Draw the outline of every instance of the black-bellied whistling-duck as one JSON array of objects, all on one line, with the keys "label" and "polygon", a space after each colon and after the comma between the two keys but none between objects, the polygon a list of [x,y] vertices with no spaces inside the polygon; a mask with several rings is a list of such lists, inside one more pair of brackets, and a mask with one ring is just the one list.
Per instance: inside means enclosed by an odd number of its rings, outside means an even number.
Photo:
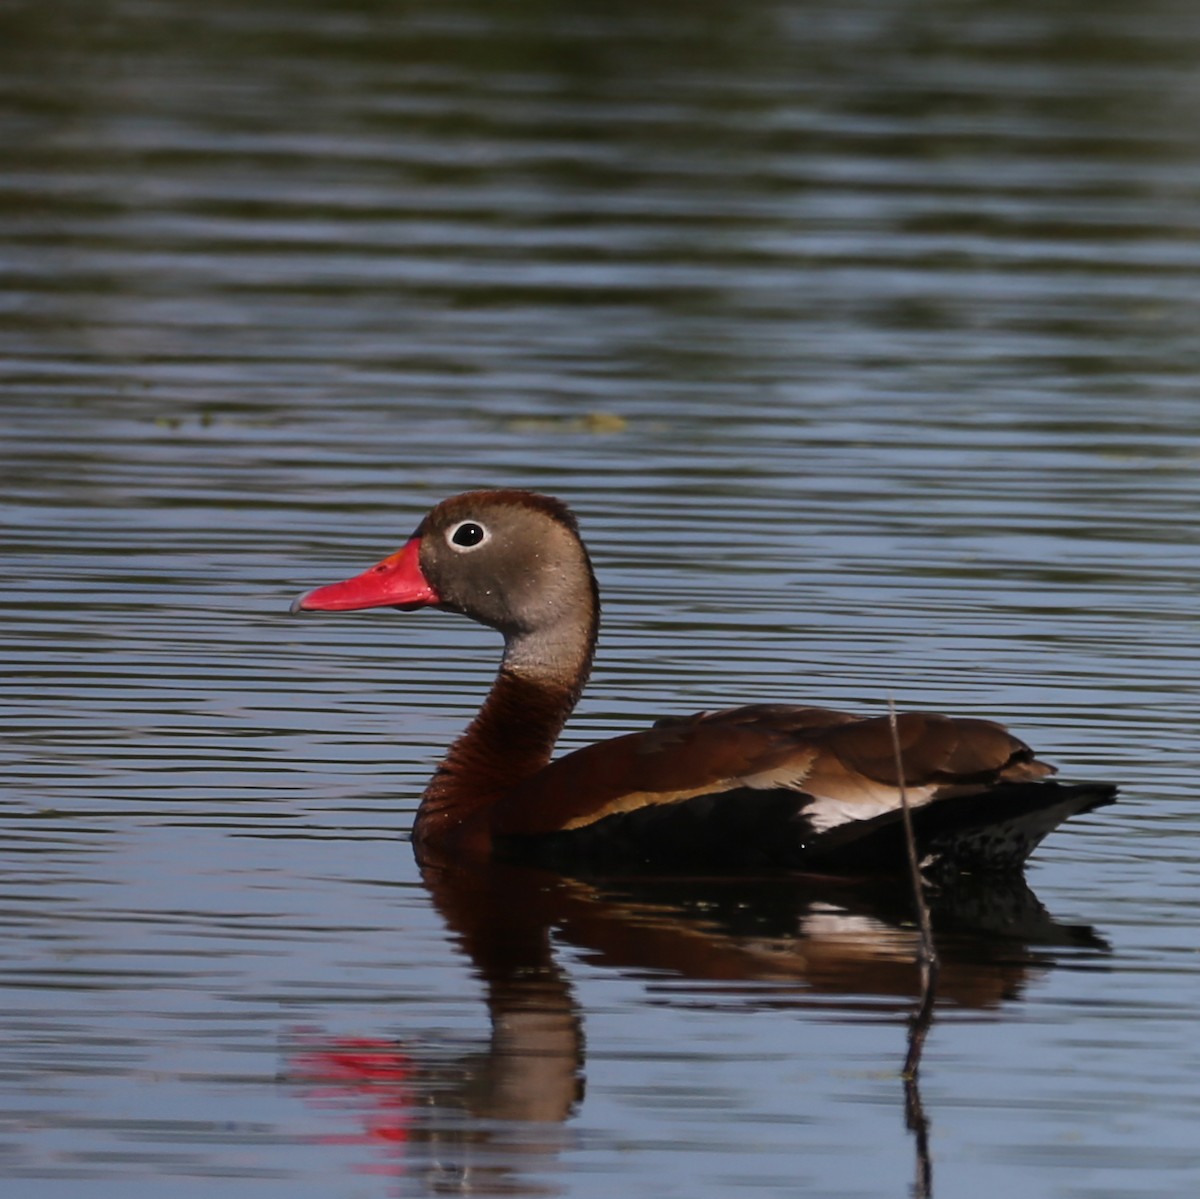
[{"label": "black-bellied whistling-duck", "polygon": [[[686,869],[725,872],[772,868],[855,875],[899,873],[906,868],[894,747],[887,716],[867,718],[821,708],[763,704],[660,720],[653,727],[587,746],[551,762],[552,749],[588,678],[598,626],[599,602],[594,574],[572,513],[557,499],[514,489],[460,494],[433,507],[401,550],[352,579],[313,590],[294,602],[293,612],[435,607],[467,616],[502,633],[505,647],[497,679],[479,713],[447,753],[424,793],[413,832],[418,857],[517,857],[564,869]],[[1045,779],[1055,771],[996,722],[908,711],[897,718],[903,776],[921,860],[938,871],[1017,869],[1045,835],[1065,819],[1113,800],[1117,788],[1105,783],[1059,784]]]}]

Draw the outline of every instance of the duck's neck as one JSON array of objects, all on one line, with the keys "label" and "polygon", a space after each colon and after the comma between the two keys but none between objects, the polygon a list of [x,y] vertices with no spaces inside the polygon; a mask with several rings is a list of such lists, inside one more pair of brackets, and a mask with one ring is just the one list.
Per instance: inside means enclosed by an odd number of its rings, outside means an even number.
[{"label": "duck's neck", "polygon": [[599,612],[593,603],[592,610],[558,628],[533,634],[516,634],[506,638],[505,652],[495,683],[476,717],[451,747],[424,792],[412,835],[417,849],[449,846],[486,854],[491,849],[486,817],[491,808],[518,784],[531,777],[549,763],[556,742],[585,685],[590,670]]}]

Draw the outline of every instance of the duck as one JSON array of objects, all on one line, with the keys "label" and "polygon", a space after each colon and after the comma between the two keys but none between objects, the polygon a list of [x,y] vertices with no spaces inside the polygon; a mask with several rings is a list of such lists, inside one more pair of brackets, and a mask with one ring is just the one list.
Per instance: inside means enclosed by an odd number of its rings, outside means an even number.
[{"label": "duck", "polygon": [[575,516],[562,500],[529,490],[493,489],[460,493],[433,506],[400,549],[356,576],[306,592],[291,604],[294,613],[335,613],[387,607],[406,612],[428,608],[465,616],[498,632],[504,640],[499,670],[481,708],[441,759],[421,797],[411,836],[418,862],[515,861],[566,873],[737,873],[775,871],[853,879],[898,876],[908,870],[905,809],[925,877],[1019,871],[1045,836],[1066,820],[1114,801],[1118,788],[1107,782],[1060,783],[1055,769],[997,721],[917,710],[869,715],[774,701],[663,717],[651,725],[554,756],[554,749],[590,675],[600,622],[600,589]]}]

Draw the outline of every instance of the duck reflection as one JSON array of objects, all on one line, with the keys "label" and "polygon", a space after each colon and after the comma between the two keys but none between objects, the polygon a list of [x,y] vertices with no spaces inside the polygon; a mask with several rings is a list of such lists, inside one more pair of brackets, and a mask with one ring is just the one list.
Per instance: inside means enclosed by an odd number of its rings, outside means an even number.
[{"label": "duck reflection", "polygon": [[[582,1013],[554,952],[555,942],[575,946],[594,964],[644,979],[659,1001],[755,1008],[866,1008],[911,1014],[922,996],[910,891],[898,884],[854,885],[843,881],[789,877],[576,879],[507,864],[460,866],[427,860],[422,875],[438,910],[485,986],[492,1031],[487,1042],[453,1046],[407,1041],[307,1040],[292,1051],[289,1076],[323,1099],[366,1111],[364,1140],[387,1150],[390,1168],[431,1193],[557,1194],[546,1169],[569,1140],[565,1124],[584,1096],[585,1052]],[[976,884],[968,879],[930,893],[931,912],[940,965],[937,1004],[989,1010],[1018,998],[1029,981],[1064,956],[1103,953],[1108,946],[1092,928],[1056,923],[1020,877]],[[915,1135],[918,1195],[930,1191],[925,1122],[914,1080],[897,1096]],[[899,1074],[903,1045],[890,1067]]]}]

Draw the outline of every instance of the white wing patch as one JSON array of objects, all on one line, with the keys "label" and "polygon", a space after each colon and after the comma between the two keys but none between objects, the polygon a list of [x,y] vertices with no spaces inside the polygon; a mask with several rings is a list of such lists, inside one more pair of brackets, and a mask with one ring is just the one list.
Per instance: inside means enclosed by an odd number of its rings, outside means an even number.
[{"label": "white wing patch", "polygon": [[812,767],[810,761],[788,763],[766,770],[741,776],[731,780],[725,785],[743,786],[757,790],[787,789],[797,791],[805,791],[805,783]]},{"label": "white wing patch", "polygon": [[[851,821],[869,819],[900,808],[899,790],[890,784],[880,783],[864,778],[857,781],[857,796],[835,798],[815,793],[807,786],[811,769],[810,761],[790,763],[730,780],[732,784],[758,790],[785,789],[813,794],[813,801],[804,809],[814,831],[823,832]],[[937,791],[936,785],[906,788],[909,804],[915,807],[928,802]]]},{"label": "white wing patch", "polygon": [[[869,819],[900,808],[899,793],[889,788],[890,794],[884,797],[865,798],[861,800],[834,799],[829,797],[815,796],[812,803],[804,810],[815,832],[823,832],[851,821]],[[907,788],[907,796],[910,806],[917,807],[929,801],[936,792],[936,787]]]}]

